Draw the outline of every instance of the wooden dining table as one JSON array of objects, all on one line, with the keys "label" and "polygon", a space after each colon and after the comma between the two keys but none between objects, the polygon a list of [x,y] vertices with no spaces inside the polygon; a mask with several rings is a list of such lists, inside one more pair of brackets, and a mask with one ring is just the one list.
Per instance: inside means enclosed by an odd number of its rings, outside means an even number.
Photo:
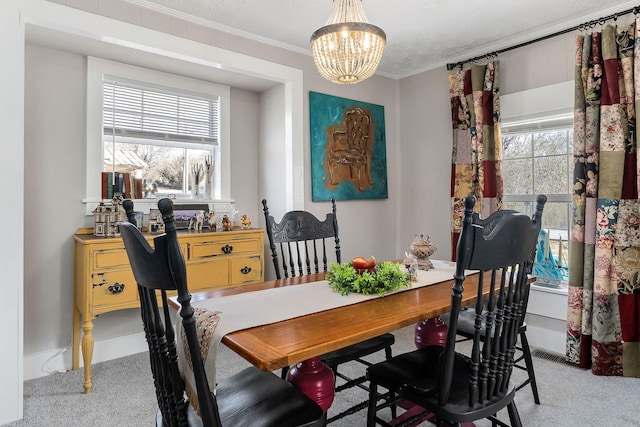
[{"label": "wooden dining table", "polygon": [[[229,333],[222,338],[222,343],[261,370],[271,371],[290,366],[328,352],[414,324],[425,319],[435,317],[449,311],[453,281],[453,276],[451,279],[415,289],[411,289],[349,305]],[[324,272],[292,278],[268,281],[255,284],[223,288],[192,294],[192,303],[205,300],[254,291],[297,285],[324,280]],[[475,303],[477,284],[479,274],[475,274],[466,278],[465,286],[473,291],[463,294],[462,306]],[[173,297],[168,304],[179,310],[179,303]],[[484,289],[484,294],[488,294],[488,289]],[[484,283],[489,283],[488,276]]]}]

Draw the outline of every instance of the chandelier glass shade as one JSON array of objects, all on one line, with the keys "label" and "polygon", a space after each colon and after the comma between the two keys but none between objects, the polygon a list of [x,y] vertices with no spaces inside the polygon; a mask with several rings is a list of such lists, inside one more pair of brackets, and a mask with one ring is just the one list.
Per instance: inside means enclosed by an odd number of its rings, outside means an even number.
[{"label": "chandelier glass shade", "polygon": [[380,62],[386,43],[386,35],[382,29],[374,25],[368,23],[362,5],[362,0],[334,0],[333,10],[325,26],[314,32],[311,38],[311,48],[317,70],[325,79],[338,83],[356,83],[364,80],[374,74]]}]

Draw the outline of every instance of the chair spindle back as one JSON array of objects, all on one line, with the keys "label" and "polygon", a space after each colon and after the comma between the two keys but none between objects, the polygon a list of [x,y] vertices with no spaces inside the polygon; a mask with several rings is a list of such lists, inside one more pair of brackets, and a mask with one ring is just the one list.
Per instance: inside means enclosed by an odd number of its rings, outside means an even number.
[{"label": "chair spindle back", "polygon": [[[137,228],[133,216],[133,202],[127,201],[123,204],[130,222],[121,223],[121,234],[139,291],[142,319],[150,353],[150,359],[158,403],[164,425],[173,426],[188,426],[187,414],[188,404],[184,397],[185,387],[178,369],[175,337],[167,300],[167,290],[176,290],[181,307],[180,314],[190,352],[197,389],[199,410],[203,425],[217,427],[221,426],[215,397],[209,389],[197,335],[193,309],[190,304],[191,296],[187,287],[185,262],[178,242],[173,213],[173,205],[170,199],[162,199],[157,203],[165,225],[165,234],[154,238],[154,248],[152,248]],[[157,302],[160,294],[161,304]]]},{"label": "chair spindle back", "polygon": [[338,228],[335,199],[332,199],[332,212],[327,214],[325,220],[321,221],[312,214],[305,211],[292,211],[285,213],[279,223],[270,215],[266,200],[263,198],[262,202],[270,248],[277,279],[300,276],[327,271],[330,258],[327,246],[331,244],[329,239],[334,239],[335,249],[335,262],[340,263],[341,257],[340,240],[338,236]]},{"label": "chair spindle back", "polygon": [[[546,198],[543,194],[537,198],[535,213],[532,218],[514,211],[499,211],[482,220],[473,210],[476,201],[474,196],[467,197],[464,202],[465,209],[462,229],[457,250],[457,261],[451,300],[451,314],[444,356],[441,361],[439,396],[439,404],[443,405],[448,401],[453,376],[457,321],[464,287],[465,271],[479,271],[473,344],[471,354],[471,368],[469,376],[469,406],[473,408],[506,393],[513,367],[516,342],[519,328],[523,321],[529,290],[528,275],[532,269],[538,235],[541,227],[541,217]],[[483,301],[483,290],[488,288],[490,292],[487,300]],[[490,272],[487,284],[484,272]]]}]

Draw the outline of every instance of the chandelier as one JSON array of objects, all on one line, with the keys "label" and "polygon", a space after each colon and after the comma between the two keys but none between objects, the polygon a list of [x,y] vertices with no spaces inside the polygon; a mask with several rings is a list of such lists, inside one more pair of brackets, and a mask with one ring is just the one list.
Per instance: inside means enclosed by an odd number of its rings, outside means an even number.
[{"label": "chandelier", "polygon": [[326,79],[337,83],[356,83],[364,80],[374,74],[381,59],[386,42],[386,35],[382,29],[374,25],[368,23],[362,5],[362,0],[334,0],[333,9],[325,26],[315,31],[311,37],[311,49],[318,72]]}]

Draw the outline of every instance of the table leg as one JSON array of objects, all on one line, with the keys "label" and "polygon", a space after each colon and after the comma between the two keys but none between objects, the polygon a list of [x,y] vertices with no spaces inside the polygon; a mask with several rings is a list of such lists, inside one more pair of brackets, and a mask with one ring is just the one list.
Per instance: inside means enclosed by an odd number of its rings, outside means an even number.
[{"label": "table leg", "polygon": [[317,357],[312,358],[301,362],[290,368],[287,374],[287,379],[299,389],[308,397],[313,400],[326,412],[331,405],[334,399],[335,393],[334,389],[335,385],[335,377],[333,371]]},{"label": "table leg", "polygon": [[443,322],[442,322],[439,316],[433,318],[427,319],[417,323],[414,330],[414,341],[417,348],[425,347],[431,345],[445,346],[447,337],[448,326]]},{"label": "table leg", "polygon": [[85,394],[90,394],[92,386],[91,377],[91,365],[92,357],[94,346],[94,338],[92,332],[94,326],[92,321],[84,321],[82,328],[83,332],[82,345],[82,350],[84,366],[84,390]]}]

